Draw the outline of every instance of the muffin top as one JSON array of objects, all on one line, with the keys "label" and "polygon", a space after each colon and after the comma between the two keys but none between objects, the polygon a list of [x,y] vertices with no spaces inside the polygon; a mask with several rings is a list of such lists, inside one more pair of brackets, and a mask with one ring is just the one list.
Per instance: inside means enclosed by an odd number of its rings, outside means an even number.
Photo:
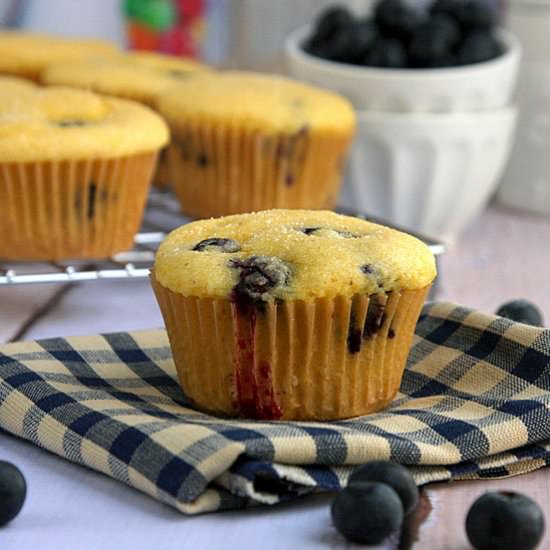
[{"label": "muffin top", "polygon": [[17,75],[27,75],[36,78],[46,64],[58,61],[66,61],[83,59],[96,55],[114,55],[118,50],[115,45],[105,41],[85,39],[74,39],[41,35],[37,34],[3,31],[0,35],[0,73],[5,73]]},{"label": "muffin top", "polygon": [[334,93],[316,88],[284,77],[265,74],[231,71],[223,73],[201,74],[197,77],[183,82],[161,94],[157,102],[158,109],[171,123],[186,122],[192,115],[193,119],[216,124],[236,122],[240,125],[252,130],[259,129],[266,131],[295,133],[307,127],[312,130],[349,131],[355,126],[355,116],[351,104],[344,98]]},{"label": "muffin top", "polygon": [[111,95],[140,101],[152,106],[160,92],[188,78],[195,72],[211,70],[208,67],[192,60],[150,52],[137,52],[118,56],[89,59],[84,61],[66,62],[60,62],[49,64],[42,72],[40,78],[43,83],[78,87],[84,88]]},{"label": "muffin top", "polygon": [[155,278],[162,286],[186,296],[225,298],[243,294],[254,300],[293,299],[306,299],[363,293],[370,294],[401,289],[418,289],[430,285],[436,274],[434,256],[426,245],[410,235],[363,220],[326,211],[288,210],[270,210],[255,213],[236,215],[194,222],[183,226],[170,233],[157,252],[154,270]]},{"label": "muffin top", "polygon": [[135,102],[101,96],[88,91],[57,87],[45,88],[37,87],[28,93],[20,94],[0,93],[0,162],[16,162],[94,158],[99,156],[108,158],[156,150],[165,145],[168,139],[168,130],[162,118],[148,108]]},{"label": "muffin top", "polygon": [[27,79],[11,76],[0,76],[0,94],[5,95],[3,94],[15,95],[31,93],[36,89],[36,84],[32,81]]}]

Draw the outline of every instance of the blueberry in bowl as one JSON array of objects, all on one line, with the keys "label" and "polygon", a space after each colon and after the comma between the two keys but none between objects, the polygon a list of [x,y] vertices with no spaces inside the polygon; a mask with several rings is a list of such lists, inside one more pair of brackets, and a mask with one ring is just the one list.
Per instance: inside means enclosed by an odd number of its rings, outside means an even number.
[{"label": "blueberry in bowl", "polygon": [[494,13],[479,0],[436,0],[423,10],[403,0],[382,0],[375,5],[370,15],[352,13],[341,6],[325,11],[314,21],[290,34],[286,42],[286,55],[291,73],[298,78],[343,94],[360,110],[373,110],[389,112],[432,112],[475,111],[500,108],[510,104],[515,87],[521,52],[519,41],[509,32],[499,27]]},{"label": "blueberry in bowl", "polygon": [[383,36],[392,37],[402,40],[406,42],[412,37],[421,19],[420,13],[417,10],[400,0],[382,0],[375,6],[374,16],[374,20]]},{"label": "blueberry in bowl", "polygon": [[[381,0],[375,7],[372,17],[365,20],[354,16],[343,6],[330,8],[323,12],[314,25],[310,35],[303,44],[304,50],[314,56],[328,60],[357,65],[391,68],[429,68],[442,66],[442,60],[446,61],[446,66],[457,66],[461,64],[473,64],[497,58],[504,50],[495,34],[496,20],[493,10],[479,0],[469,0],[460,2],[456,0],[436,0],[428,10],[420,10],[401,0]],[[394,52],[399,48],[404,52],[399,56],[400,62],[396,64]]]},{"label": "blueberry in bowl", "polygon": [[452,66],[456,63],[455,52],[455,48],[460,40],[460,30],[457,22],[448,16],[442,15],[436,15],[428,21],[420,24],[413,36],[408,50],[410,67],[426,68]]}]

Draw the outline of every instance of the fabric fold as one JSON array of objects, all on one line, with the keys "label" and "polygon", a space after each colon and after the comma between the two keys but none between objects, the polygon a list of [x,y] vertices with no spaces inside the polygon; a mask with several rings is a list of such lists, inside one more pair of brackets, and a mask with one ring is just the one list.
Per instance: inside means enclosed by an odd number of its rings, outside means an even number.
[{"label": "fabric fold", "polygon": [[189,514],[239,508],[256,504],[275,504],[313,492],[335,490],[344,485],[354,466],[376,458],[395,460],[409,466],[418,484],[448,480],[497,478],[525,473],[547,465],[550,460],[550,331],[520,324],[448,303],[426,304],[419,321],[399,395],[384,412],[337,422],[271,422],[213,417],[196,409],[180,389],[164,330],[52,339],[0,345],[0,427],[65,458],[94,469]]}]

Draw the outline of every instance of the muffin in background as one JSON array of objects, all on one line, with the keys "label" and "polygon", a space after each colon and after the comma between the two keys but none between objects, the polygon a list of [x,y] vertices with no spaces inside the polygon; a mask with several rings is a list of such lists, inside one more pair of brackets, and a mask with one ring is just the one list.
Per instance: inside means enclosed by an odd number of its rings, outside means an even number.
[{"label": "muffin in background", "polygon": [[174,87],[159,96],[157,108],[170,124],[172,139],[168,154],[172,182],[184,213],[194,217],[209,217],[274,208],[290,208],[329,209],[334,207],[340,187],[345,159],[355,127],[355,115],[349,101],[337,95],[284,77],[243,72],[226,72],[211,74],[201,74]]},{"label": "muffin in background", "polygon": [[48,64],[41,73],[40,80],[43,84],[68,86],[86,89],[122,98],[135,100],[154,108],[157,96],[168,88],[184,79],[190,78],[194,72],[211,71],[209,67],[194,60],[151,52],[135,52],[116,56],[66,62],[62,61]]},{"label": "muffin in background", "polygon": [[41,72],[48,63],[83,60],[94,56],[107,56],[116,55],[119,51],[115,44],[99,40],[70,38],[12,31],[0,31],[0,74],[8,74],[27,78],[38,81]]},{"label": "muffin in background", "polygon": [[71,258],[93,258],[106,257],[131,247],[140,223],[158,151],[167,142],[168,132],[164,121],[153,111],[137,103],[98,95],[87,91],[59,87],[41,88],[22,94],[2,93],[0,83],[0,234],[0,258],[12,260],[55,260]]},{"label": "muffin in background", "polygon": [[[136,52],[105,58],[93,58],[82,61],[52,63],[45,67],[40,76],[41,83],[52,85],[60,85],[81,88],[122,98],[135,100],[155,109],[156,100],[160,93],[198,72],[210,71],[210,67],[193,60],[151,52]],[[163,150],[155,178],[155,184],[160,187],[168,186],[169,172]]]},{"label": "muffin in background", "polygon": [[12,95],[17,96],[21,94],[33,93],[36,89],[36,84],[32,81],[28,79],[12,76],[4,76],[0,75],[0,94],[5,95]]},{"label": "muffin in background", "polygon": [[269,420],[330,420],[362,415],[384,408],[398,391],[419,313],[436,272],[434,258],[427,246],[411,236],[370,222],[323,211],[275,210],[192,222],[170,233],[157,252],[152,282],[166,325],[182,390],[201,408],[217,414]]}]

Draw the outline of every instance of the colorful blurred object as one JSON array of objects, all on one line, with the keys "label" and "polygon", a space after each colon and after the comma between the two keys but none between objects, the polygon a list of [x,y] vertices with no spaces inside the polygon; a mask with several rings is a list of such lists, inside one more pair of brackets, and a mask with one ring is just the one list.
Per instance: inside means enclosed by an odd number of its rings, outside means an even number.
[{"label": "colorful blurred object", "polygon": [[206,9],[206,0],[126,0],[124,4],[124,11],[127,22],[128,43],[131,49],[146,50],[152,50],[174,55],[193,57],[201,57],[201,46],[204,41]]}]

